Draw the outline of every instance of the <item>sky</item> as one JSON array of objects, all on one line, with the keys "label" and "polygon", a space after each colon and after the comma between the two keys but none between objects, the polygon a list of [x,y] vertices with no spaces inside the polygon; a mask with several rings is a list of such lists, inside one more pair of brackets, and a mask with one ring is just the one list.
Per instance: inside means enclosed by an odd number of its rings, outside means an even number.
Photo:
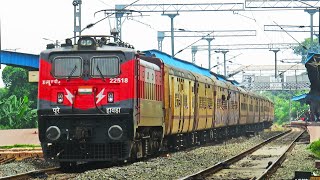
[{"label": "sky", "polygon": [[[45,49],[46,45],[51,42],[43,38],[64,42],[64,38],[69,38],[73,36],[73,10],[72,0],[30,0],[26,1],[18,0],[0,0],[0,10],[2,41],[1,46],[2,50],[11,50],[24,53],[34,54],[38,54]],[[244,11],[238,12],[226,11],[204,12],[181,12],[174,19],[174,28],[178,29],[211,31],[214,30],[256,30],[256,36],[248,37],[217,37],[210,43],[215,45],[236,44],[244,44],[259,43],[263,44],[274,43],[296,43],[295,39],[301,42],[306,38],[310,37],[310,33],[290,33],[290,35],[284,32],[268,32],[264,31],[264,25],[275,25],[275,23],[282,25],[310,25],[310,15],[302,10],[279,10],[275,11]],[[128,18],[124,17],[122,27],[122,40],[131,44],[138,50],[142,50],[157,49],[158,45],[157,38],[157,31],[170,31],[170,18],[159,13],[145,13],[141,14],[137,13],[132,17]],[[274,53],[266,49],[264,50],[243,50],[231,51],[227,53],[227,59],[232,58],[234,63],[228,65],[231,71],[241,65],[245,65],[256,64],[260,65],[269,64],[274,64]],[[94,16],[94,12],[104,9],[114,9],[116,4],[130,4],[135,0],[82,0],[82,28],[91,23],[97,22],[104,17],[104,13],[99,13]],[[180,53],[175,56],[191,62],[191,49],[187,47],[201,38],[175,38],[175,52],[185,49]],[[110,30],[115,27],[115,18],[110,18],[98,23],[93,27],[83,31],[82,35],[95,34],[103,35],[109,34]],[[208,53],[205,49],[204,51],[198,51],[196,55],[196,64],[204,67],[208,67]],[[281,50],[277,55],[277,59],[296,59],[300,57],[294,55],[292,50]],[[170,3],[180,3],[183,1],[163,0],[140,0],[135,4]],[[245,0],[236,0],[230,1],[222,0],[200,1],[188,0],[183,3],[217,3],[226,2],[243,3]],[[171,41],[169,37],[166,37],[163,42],[163,51],[171,55]],[[223,60],[223,55],[220,53],[211,52],[211,65],[217,64],[217,59]],[[314,14],[314,25],[318,27],[319,21],[319,13]],[[193,45],[208,45],[207,41],[201,40]],[[0,87],[4,86],[0,77]],[[223,70],[222,65],[219,70]]]}]

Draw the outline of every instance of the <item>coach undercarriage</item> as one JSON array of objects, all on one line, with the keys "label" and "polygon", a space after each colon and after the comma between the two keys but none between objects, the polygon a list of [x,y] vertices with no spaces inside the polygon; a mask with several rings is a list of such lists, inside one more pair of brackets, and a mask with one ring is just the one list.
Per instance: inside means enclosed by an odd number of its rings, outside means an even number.
[{"label": "coach undercarriage", "polygon": [[[238,125],[216,128],[206,130],[166,136],[162,139],[159,135],[162,133],[160,127],[141,127],[137,133],[141,135],[133,142],[133,146],[131,150],[131,157],[133,160],[138,159],[152,155],[156,155],[164,151],[175,151],[180,150],[194,146],[197,146],[205,144],[209,142],[219,142],[235,137],[247,135],[261,131],[266,128],[270,128],[271,124],[270,122],[263,122],[259,123],[245,125]],[[140,133],[143,131],[144,129],[144,133]],[[153,132],[151,133],[145,133],[147,132]]]}]

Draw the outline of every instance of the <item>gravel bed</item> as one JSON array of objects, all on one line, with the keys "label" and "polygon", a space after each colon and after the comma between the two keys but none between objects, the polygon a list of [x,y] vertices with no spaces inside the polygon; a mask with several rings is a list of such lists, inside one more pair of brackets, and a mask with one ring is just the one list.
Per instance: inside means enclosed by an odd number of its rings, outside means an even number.
[{"label": "gravel bed", "polygon": [[283,163],[280,168],[277,169],[277,170],[270,179],[276,179],[274,180],[283,179],[293,179],[295,171],[307,171],[312,172],[318,175],[320,174],[319,169],[318,171],[315,167],[315,159],[311,152],[310,153],[307,149],[308,144],[296,144],[293,150],[288,154],[286,159]]},{"label": "gravel bed", "polygon": [[[75,174],[63,174],[50,176],[48,179],[60,179],[61,175],[65,178],[70,177],[70,179],[175,179],[189,175],[231,157],[251,147],[276,134],[280,133],[280,131],[265,131],[256,136],[250,138],[242,137],[232,139],[220,144],[209,146],[201,147],[188,151],[184,151],[172,153],[165,157],[160,157],[121,166],[116,166],[104,169],[90,170],[80,174],[75,177]],[[46,162],[41,159],[24,159],[26,160],[0,165],[0,177],[2,177],[22,173],[34,170],[52,167],[56,166],[58,164]]]},{"label": "gravel bed", "polygon": [[[271,131],[267,132],[262,132],[258,135],[251,138],[241,137],[229,140],[221,144],[203,147],[200,147],[190,151],[184,151],[173,153],[166,157],[161,157],[155,158],[145,161],[137,162],[129,165],[110,167],[112,168],[93,170],[87,171],[78,175],[75,179],[160,179],[177,179],[185,176],[190,175],[219,162],[227,159],[241,152],[250,148],[255,145],[272,136],[279,133]],[[55,179],[54,175],[48,179]]]},{"label": "gravel bed", "polygon": [[28,158],[21,161],[16,161],[14,162],[1,165],[0,166],[0,177],[2,177],[14,175],[31,171],[36,170],[53,167],[57,166],[57,164],[47,162],[43,159]]}]

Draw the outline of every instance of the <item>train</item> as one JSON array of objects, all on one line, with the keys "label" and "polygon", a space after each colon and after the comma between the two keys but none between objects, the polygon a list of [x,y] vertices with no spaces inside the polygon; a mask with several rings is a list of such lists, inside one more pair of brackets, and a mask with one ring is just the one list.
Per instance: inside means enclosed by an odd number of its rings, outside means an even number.
[{"label": "train", "polygon": [[126,43],[111,41],[112,36],[79,36],[77,43],[68,38],[61,47],[47,46],[47,50],[41,51],[39,59],[38,119],[39,137],[45,159],[58,162],[63,167],[69,167],[81,162],[95,162],[99,161],[112,162],[120,162],[139,159],[158,154],[163,151],[178,150],[207,143],[211,141],[218,141],[252,132],[260,131],[271,126],[274,118],[274,104],[269,99],[245,90],[222,76],[187,61],[176,58],[157,50],[136,51],[133,46]]}]

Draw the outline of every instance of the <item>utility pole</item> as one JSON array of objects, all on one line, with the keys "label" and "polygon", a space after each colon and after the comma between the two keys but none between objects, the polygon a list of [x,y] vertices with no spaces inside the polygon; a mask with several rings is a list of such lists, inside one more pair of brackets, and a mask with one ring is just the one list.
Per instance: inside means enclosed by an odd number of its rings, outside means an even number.
[{"label": "utility pole", "polygon": [[161,51],[162,51],[162,43],[164,39],[164,32],[160,31],[158,31],[158,37],[157,35],[158,41],[158,50]]},{"label": "utility pole", "polygon": [[227,50],[219,50],[214,52],[219,53],[223,53],[224,57],[224,76],[226,77],[227,72],[226,71],[226,66],[227,68],[226,63],[226,53],[230,52]]},{"label": "utility pole", "polygon": [[124,9],[125,6],[123,5],[115,5],[115,10],[116,10],[115,14],[116,18],[116,29],[118,33],[116,36],[116,37],[118,40],[122,40],[122,36],[121,23],[122,25],[121,21],[122,23],[121,18],[123,17],[124,13],[123,9]]},{"label": "utility pole", "polygon": [[204,37],[206,38],[202,38],[208,41],[208,48],[209,46],[208,51],[208,68],[210,72],[211,64],[211,41],[215,38],[211,37]]},{"label": "utility pole", "polygon": [[281,51],[278,49],[271,49],[268,51],[270,51],[274,52],[275,56],[275,77],[276,79],[278,75],[277,68],[277,52]]},{"label": "utility pole", "polygon": [[313,42],[313,15],[318,11],[315,9],[308,9],[304,10],[304,11],[310,14],[310,33],[311,45]]},{"label": "utility pole", "polygon": [[[197,46],[193,46],[191,47],[192,53],[192,63],[195,64],[195,55],[197,51]],[[210,66],[210,68],[211,68],[211,67]]]},{"label": "utility pole", "polygon": [[161,15],[165,15],[169,17],[171,21],[171,54],[173,58],[174,55],[174,26],[173,19],[178,15],[180,14],[177,13],[175,14],[163,14]]},{"label": "utility pole", "polygon": [[81,36],[81,8],[82,0],[73,0],[73,3],[72,3],[74,7],[74,44],[76,44],[77,36]]}]

